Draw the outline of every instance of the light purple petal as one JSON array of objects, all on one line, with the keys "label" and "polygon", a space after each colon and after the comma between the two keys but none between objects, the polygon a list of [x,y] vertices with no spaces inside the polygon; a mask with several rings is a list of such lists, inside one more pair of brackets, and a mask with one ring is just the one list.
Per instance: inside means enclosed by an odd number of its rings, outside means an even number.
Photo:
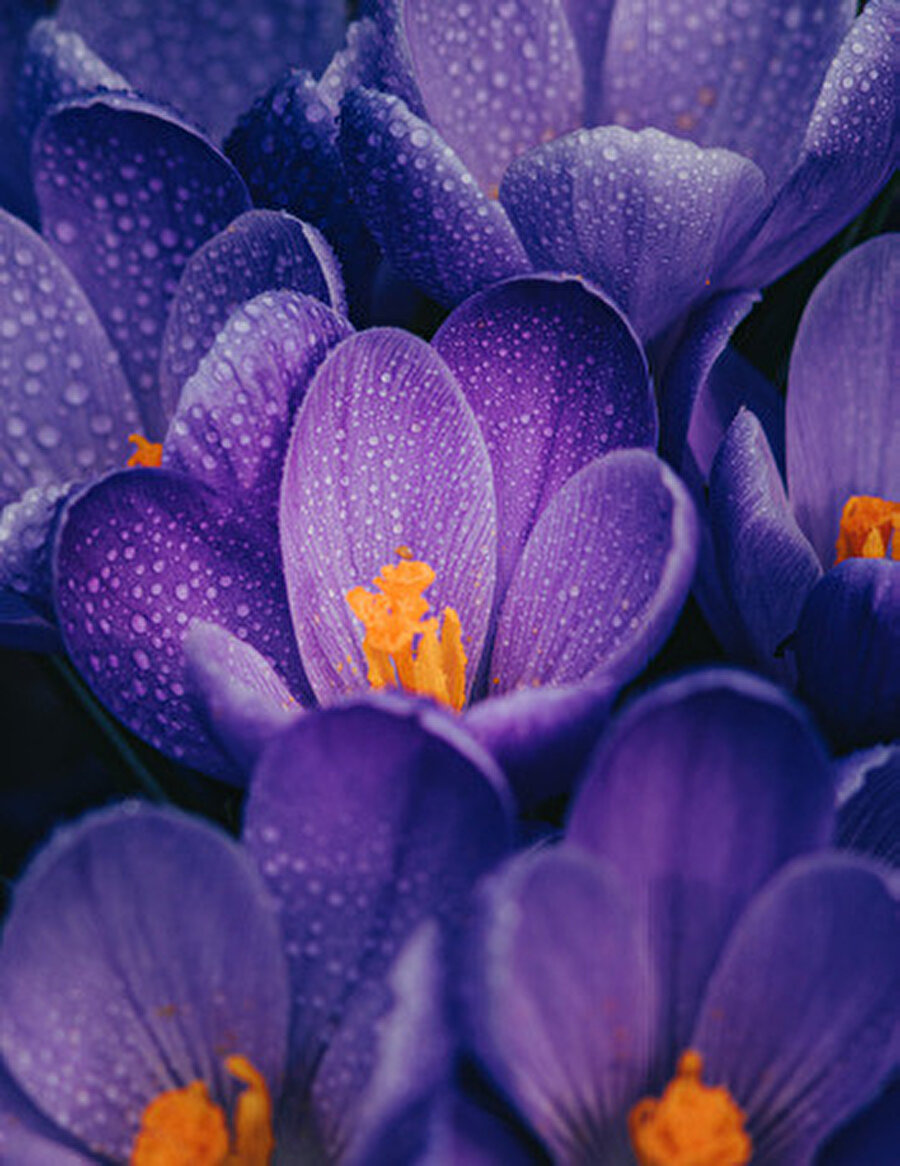
[{"label": "light purple petal", "polygon": [[0,1047],[18,1083],[48,1116],[101,1154],[120,1159],[127,1157],[144,1108],[157,1093],[203,1079],[220,1102],[235,1097],[222,1061],[231,1052],[244,1054],[263,1074],[277,1097],[285,1064],[289,990],[276,909],[249,858],[235,842],[202,821],[129,803],[102,813],[59,833],[37,858],[19,885],[5,929],[0,954]]},{"label": "light purple petal", "polygon": [[687,1044],[707,978],[737,917],[752,895],[786,860],[829,841],[834,821],[834,793],[828,757],[802,710],[773,686],[748,674],[721,670],[696,673],[662,686],[638,700],[615,721],[595,753],[571,814],[566,840],[613,864],[636,901],[660,977],[661,1007],[654,1054],[657,1072],[666,1076]]},{"label": "light purple petal", "polygon": [[436,6],[433,0],[403,0],[402,9],[403,25],[418,88],[429,121],[460,158],[485,190],[499,184],[510,161],[531,147],[578,127],[583,121],[582,69],[573,37],[558,0],[520,0],[514,5],[499,5],[487,0],[461,5]]},{"label": "light purple petal", "polygon": [[[352,22],[347,28],[344,47],[334,54],[317,83],[317,90],[320,97],[329,107],[334,117],[338,116],[342,99],[350,89],[360,86],[379,88],[379,74],[384,45],[382,35],[375,19],[367,16]],[[381,4],[382,12],[387,5]]]},{"label": "light purple petal", "polygon": [[345,22],[344,5],[333,0],[232,0],[226,5],[207,0],[186,5],[180,0],[132,0],[128,3],[109,4],[102,0],[61,0],[60,23],[81,33],[87,41],[142,91],[182,109],[218,138],[225,134],[237,116],[258,92],[270,85],[288,65],[303,63],[317,72],[323,68],[339,44]]},{"label": "light purple petal", "polygon": [[294,694],[305,692],[277,558],[276,532],[244,521],[207,486],[164,470],[130,470],[101,479],[66,510],[57,540],[55,571],[57,611],[68,653],[100,699],[135,732],[168,755],[228,780],[241,780],[234,767],[212,740],[186,688],[182,639],[193,619],[221,624],[269,658]]},{"label": "light purple petal", "polygon": [[316,696],[324,703],[366,686],[367,669],[362,652],[363,628],[346,603],[346,594],[356,586],[370,587],[383,565],[397,561],[396,548],[402,546],[435,569],[436,580],[426,595],[435,614],[449,605],[460,615],[470,685],[474,682],[488,626],[495,581],[496,517],[489,459],[479,427],[455,380],[439,356],[420,339],[394,329],[373,329],[342,342],[318,371],[298,416],[286,459],[281,499],[280,524],[285,578],[301,655]]},{"label": "light purple petal", "polygon": [[[256,210],[245,212],[205,244],[188,261],[171,305],[163,337],[159,378],[164,410],[170,417],[177,405],[179,394],[233,311],[257,295],[268,290],[287,289],[313,296],[340,313],[344,305],[342,286],[335,289],[337,300],[333,300],[308,227],[292,216],[272,211]],[[315,247],[327,246],[318,235]]]},{"label": "light purple petal", "polygon": [[900,562],[851,558],[825,574],[807,599],[792,646],[797,658],[800,695],[812,706],[826,735],[842,750],[897,738],[900,727],[900,669],[896,668],[900,646]]},{"label": "light purple petal", "polygon": [[600,676],[623,683],[640,671],[669,635],[690,587],[697,555],[697,526],[694,506],[685,488],[667,466],[647,450],[620,450],[589,464],[572,477],[552,499],[529,538],[501,609],[489,672],[489,692],[505,693],[523,686],[578,683]]},{"label": "light purple petal", "polygon": [[331,1154],[345,1141],[374,1060],[377,1025],[392,1003],[386,975],[393,960],[418,925],[431,914],[444,923],[460,924],[473,882],[505,854],[509,840],[506,785],[488,757],[448,718],[417,702],[382,696],[306,716],[270,745],[256,771],[246,809],[244,837],[281,905],[293,986],[292,1082],[287,1089],[300,1109],[311,1100],[314,1120]]},{"label": "light purple petal", "polygon": [[491,283],[528,271],[531,266],[502,206],[482,192],[457,156],[428,123],[413,115],[399,98],[358,88],[347,95],[342,106],[340,147],[353,198],[372,233],[396,268],[442,304],[452,305]]},{"label": "light purple petal", "polygon": [[838,768],[838,817],[836,841],[841,847],[868,855],[900,868],[900,740],[889,746],[880,746],[842,758]]},{"label": "light purple petal", "polygon": [[0,511],[0,589],[11,589],[23,596],[35,610],[43,613],[51,621],[53,617],[51,593],[52,589],[51,570],[52,539],[64,504],[75,492],[72,483],[60,486],[33,487],[25,492],[21,499],[10,503]]},{"label": "light purple petal", "polygon": [[45,117],[35,136],[33,148],[34,177],[44,234],[81,283],[115,345],[135,394],[147,435],[157,439],[164,427],[156,380],[165,314],[189,254],[249,206],[249,196],[238,174],[212,144],[174,116],[135,98],[111,94],[70,103]]},{"label": "light purple petal", "polygon": [[0,1160],[22,1166],[90,1166],[97,1160],[79,1151],[72,1140],[37,1111],[17,1087],[0,1061]]},{"label": "light purple petal", "polygon": [[737,926],[710,981],[691,1044],[704,1055],[707,1079],[725,1083],[748,1116],[748,1130],[754,1142],[753,1162],[765,1166],[788,1166],[809,1161],[828,1135],[877,1095],[895,1064],[896,1035],[900,1024],[900,908],[873,867],[851,858],[829,854],[792,864],[757,897]]},{"label": "light purple petal", "polygon": [[502,598],[532,528],[554,494],[581,466],[619,447],[656,445],[656,407],[644,353],[625,320],[587,285],[577,280],[535,276],[515,279],[469,298],[448,317],[432,342],[457,377],[484,434],[491,460],[498,508],[498,528],[502,533],[498,551],[498,600]]},{"label": "light purple petal", "polygon": [[617,0],[607,38],[603,93],[592,119],[597,122],[614,122],[635,129],[650,125],[675,135],[688,137],[702,145],[726,147],[755,161],[774,186],[789,172],[802,142],[806,126],[825,73],[855,13],[854,0],[838,0],[823,6],[767,0],[748,6],[735,5],[732,0],[714,0],[702,7],[653,4],[653,0]]},{"label": "light purple petal", "polygon": [[871,0],[849,31],[828,72],[813,112],[795,169],[779,193],[769,216],[727,276],[731,285],[760,286],[769,283],[808,256],[853,219],[879,191],[897,165],[896,88],[897,13],[895,0]]},{"label": "light purple petal", "polygon": [[776,659],[787,638],[795,632],[807,596],[823,573],[815,552],[797,525],[786,496],[782,480],[758,418],[743,408],[728,430],[712,466],[709,488],[710,520],[723,582],[736,606],[750,642],[756,665],[774,678],[785,677],[785,662]]},{"label": "light purple petal", "polygon": [[216,624],[194,621],[184,639],[187,689],[201,709],[210,733],[248,778],[268,741],[300,715],[301,707],[282,679],[267,660],[248,643]]},{"label": "light purple petal", "polygon": [[762,174],[750,161],[728,151],[702,148],[649,128],[636,134],[615,126],[583,130],[531,151],[511,166],[501,186],[501,200],[536,267],[573,272],[591,280],[612,297],[643,339],[653,338],[696,303],[707,297],[737,239],[752,227],[765,207],[765,183]]},{"label": "light purple petal", "polygon": [[625,1130],[620,1111],[636,1097],[647,1075],[653,1022],[653,990],[648,954],[628,897],[609,869],[569,850],[556,850],[517,859],[484,884],[477,908],[463,981],[470,1043],[496,1080],[552,1148],[555,1162],[619,1162]]},{"label": "light purple petal", "polygon": [[789,495],[799,523],[827,568],[834,562],[836,541],[843,506],[851,495],[873,495],[894,501],[900,500],[900,417],[896,397],[900,359],[900,337],[896,308],[900,300],[900,235],[886,235],[868,241],[840,260],[817,286],[804,311],[792,353],[787,401],[787,470]]},{"label": "light purple petal", "polygon": [[31,487],[78,480],[126,461],[129,453],[127,436],[138,427],[137,411],[117,356],[88,300],[71,274],[44,241],[20,221],[0,210],[0,497],[5,503]]},{"label": "light purple petal", "polygon": [[282,467],[294,416],[315,372],[331,348],[352,331],[347,322],[316,299],[288,291],[266,292],[235,311],[192,378],[184,387],[164,445],[163,466],[185,474],[214,488],[249,520],[268,530],[275,526]]}]

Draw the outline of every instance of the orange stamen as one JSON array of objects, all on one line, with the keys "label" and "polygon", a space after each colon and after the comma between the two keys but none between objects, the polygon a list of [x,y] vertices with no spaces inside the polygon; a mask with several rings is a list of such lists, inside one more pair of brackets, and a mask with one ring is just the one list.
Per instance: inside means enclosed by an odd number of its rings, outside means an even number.
[{"label": "orange stamen", "polygon": [[407,691],[428,696],[459,711],[465,701],[465,668],[467,660],[462,644],[462,630],[458,614],[451,608],[444,608],[442,629],[437,618],[424,618],[431,606],[422,594],[434,581],[436,572],[426,563],[412,559],[409,549],[403,546],[397,552],[401,559],[396,565],[385,565],[374,581],[378,593],[373,593],[360,586],[347,593],[346,599],[353,613],[364,625],[366,633],[362,646],[368,667],[368,679],[373,688],[400,687]]},{"label": "orange stamen", "polygon": [[136,446],[135,452],[129,458],[126,465],[130,468],[136,467],[155,468],[161,467],[163,452],[163,444],[149,441],[138,433],[129,434],[128,441]]},{"label": "orange stamen", "polygon": [[679,1060],[676,1077],[668,1084],[661,1099],[645,1098],[632,1107],[628,1117],[628,1128],[633,1150],[640,1166],[745,1166],[751,1159],[753,1145],[744,1128],[745,1115],[724,1086],[708,1087],[701,1084],[702,1058],[695,1050],[687,1050]]},{"label": "orange stamen", "polygon": [[871,496],[850,496],[843,509],[836,547],[836,565],[852,557],[875,558],[887,557],[889,550],[892,560],[900,560],[900,504]]}]

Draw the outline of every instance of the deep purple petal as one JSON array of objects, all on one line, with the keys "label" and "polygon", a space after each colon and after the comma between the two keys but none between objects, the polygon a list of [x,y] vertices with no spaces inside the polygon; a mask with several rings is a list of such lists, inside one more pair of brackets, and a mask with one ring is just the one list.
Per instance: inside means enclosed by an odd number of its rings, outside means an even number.
[{"label": "deep purple petal", "polygon": [[15,106],[16,84],[25,54],[29,31],[36,19],[42,15],[40,5],[6,2],[0,6],[0,206],[34,224],[37,218],[31,186],[26,145],[19,130],[19,116]]},{"label": "deep purple petal", "polygon": [[210,732],[247,778],[250,774],[268,741],[296,718],[302,710],[294,696],[268,661],[250,645],[219,625],[195,620],[184,639],[187,690],[200,707]]},{"label": "deep purple petal", "polygon": [[668,636],[690,588],[697,555],[697,524],[694,506],[684,486],[666,465],[647,450],[619,450],[585,466],[553,497],[531,534],[502,604],[490,666],[488,691],[502,693],[531,685],[579,683],[600,676],[623,684],[643,668]]},{"label": "deep purple petal", "polygon": [[201,1078],[222,1101],[235,1095],[221,1060],[231,1052],[246,1055],[266,1078],[277,1097],[285,1062],[289,990],[276,908],[248,857],[236,843],[204,822],[130,803],[99,814],[58,834],[34,862],[17,889],[0,948],[0,1047],[18,1083],[47,1115],[99,1153],[120,1159],[128,1155],[144,1107],[159,1093]]},{"label": "deep purple petal", "polygon": [[900,1141],[900,1078],[896,1078],[874,1103],[856,1114],[854,1118],[833,1137],[816,1159],[817,1166],[860,1166],[864,1163],[888,1162]]},{"label": "deep purple petal", "polygon": [[129,470],[101,479],[66,510],[57,540],[55,569],[57,612],[68,652],[99,698],[133,730],[172,757],[229,780],[241,779],[212,740],[186,688],[182,640],[193,619],[218,623],[248,642],[271,661],[294,693],[303,695],[304,683],[296,653],[278,561],[275,531],[245,522],[207,486],[164,470]]},{"label": "deep purple petal", "polygon": [[787,7],[779,0],[766,0],[751,7],[735,6],[732,0],[714,0],[699,12],[691,6],[657,5],[651,0],[617,0],[607,38],[603,92],[592,119],[597,122],[613,122],[636,129],[649,125],[707,146],[722,146],[750,158],[766,173],[770,184],[777,184],[790,169],[799,150],[822,80],[855,12],[854,0],[842,0],[820,7],[798,3]]},{"label": "deep purple petal", "polygon": [[463,986],[468,1007],[468,1035],[475,1052],[553,1150],[557,1162],[616,1162],[624,1124],[615,1120],[628,1102],[635,1099],[648,1071],[653,1019],[652,981],[647,951],[629,900],[608,868],[570,851],[558,850],[516,859],[484,884],[477,908]]},{"label": "deep purple petal", "polygon": [[529,809],[550,798],[568,795],[572,791],[603,728],[618,690],[616,683],[601,681],[592,685],[578,685],[519,690],[508,695],[478,702],[465,714],[465,727],[491,754],[502,768],[522,808]]},{"label": "deep purple petal", "polygon": [[0,594],[0,646],[20,651],[57,653],[63,650],[58,631],[54,623],[34,609],[21,595],[14,591],[2,590]]},{"label": "deep purple petal", "polygon": [[194,375],[183,388],[164,446],[163,465],[213,487],[249,520],[268,530],[274,528],[282,467],[294,417],[315,372],[331,348],[352,331],[346,320],[313,298],[288,291],[267,292],[239,308],[228,321]]},{"label": "deep purple petal", "polygon": [[558,0],[519,0],[515,6],[498,5],[490,0],[439,8],[430,0],[404,0],[402,7],[404,29],[416,79],[428,121],[458,155],[484,190],[499,184],[510,161],[531,147],[578,127],[583,121],[582,69],[573,37]]},{"label": "deep purple petal", "polygon": [[379,88],[381,58],[384,48],[382,36],[376,21],[369,16],[353,21],[347,28],[344,47],[334,54],[317,83],[318,94],[329,106],[334,116],[338,115],[342,99],[349,90],[359,86]]},{"label": "deep purple petal", "polygon": [[765,1166],[788,1166],[809,1160],[828,1135],[877,1095],[893,1067],[900,1013],[900,908],[873,866],[832,853],[792,864],[756,898],[738,924],[709,983],[690,1045],[703,1053],[708,1080],[725,1083],[748,1116],[748,1130],[754,1142],[753,1162]]},{"label": "deep purple petal", "polygon": [[605,62],[604,57],[611,15],[617,0],[562,0],[562,6],[573,35],[581,59],[586,99],[585,122],[590,122],[592,113],[602,89]]},{"label": "deep purple petal", "polygon": [[896,738],[900,729],[900,669],[896,668],[900,646],[900,564],[884,560],[852,559],[827,572],[808,597],[792,646],[797,658],[800,694],[812,706],[826,735],[841,750]]},{"label": "deep purple petal", "polygon": [[518,278],[469,298],[450,315],[432,341],[459,380],[484,434],[491,460],[502,537],[498,550],[498,600],[502,598],[531,529],[553,495],[582,466],[615,448],[656,445],[656,409],[645,356],[631,329],[619,313],[580,280],[535,276]]},{"label": "deep purple petal", "polygon": [[334,0],[232,0],[226,5],[204,0],[187,6],[179,0],[133,0],[128,4],[109,4],[102,0],[63,0],[60,6],[60,23],[81,33],[90,44],[143,91],[184,110],[218,139],[225,134],[238,114],[289,65],[302,63],[317,72],[324,67],[340,41],[344,25],[344,6]]},{"label": "deep purple petal", "polygon": [[470,687],[475,677],[487,631],[494,589],[497,530],[490,464],[481,431],[455,380],[439,356],[419,338],[393,329],[372,329],[342,342],[317,373],[299,413],[286,460],[281,499],[280,524],[285,578],[301,655],[315,693],[323,703],[366,686],[367,667],[362,652],[363,628],[345,600],[354,586],[369,587],[383,565],[396,561],[395,548],[402,546],[434,569],[437,579],[426,595],[435,614],[450,605],[460,616]]},{"label": "deep purple petal", "polygon": [[897,15],[894,0],[871,0],[849,31],[828,72],[814,108],[799,157],[791,177],[782,188],[767,219],[729,275],[729,282],[742,286],[761,286],[771,282],[821,246],[856,216],[878,192],[896,166],[896,65]]},{"label": "deep purple petal", "polygon": [[[685,446],[696,406],[734,330],[751,309],[757,298],[753,293],[725,293],[717,296],[696,310],[685,323],[683,334],[666,365],[660,388],[661,412],[661,431],[660,452],[678,470],[683,464]],[[715,438],[713,453],[725,431],[726,424]],[[708,462],[700,468],[708,471],[712,452]]]},{"label": "deep purple petal", "polygon": [[784,486],[762,428],[755,415],[743,408],[728,430],[712,466],[709,487],[710,520],[723,582],[734,602],[748,636],[756,665],[774,678],[785,677],[785,662],[776,658],[786,639],[795,632],[806,597],[822,575],[817,555],[797,525],[786,496]]},{"label": "deep purple petal", "polygon": [[842,758],[838,770],[838,816],[836,841],[839,846],[868,855],[900,868],[900,741],[890,746],[881,746]]},{"label": "deep purple petal", "polygon": [[531,266],[502,206],[483,192],[457,156],[430,125],[412,114],[399,98],[363,89],[352,90],[343,101],[340,129],[340,147],[352,194],[365,221],[394,266],[438,301],[449,306],[491,283],[528,271]]},{"label": "deep purple petal", "polygon": [[566,840],[613,864],[636,899],[659,974],[662,1009],[657,1029],[656,1068],[665,1075],[674,1067],[674,1056],[686,1046],[706,981],[727,936],[747,901],[784,861],[830,840],[834,813],[832,774],[825,751],[800,708],[769,684],[747,674],[721,670],[693,674],[660,687],[636,701],[613,724],[595,754],[572,811]]},{"label": "deep purple petal", "polygon": [[5,502],[21,495],[27,488],[78,480],[128,460],[127,436],[139,425],[136,408],[117,356],[91,306],[67,268],[37,234],[20,221],[0,210],[0,498]]},{"label": "deep purple petal", "polygon": [[159,375],[163,407],[169,417],[175,410],[181,390],[234,310],[264,291],[286,289],[313,296],[338,312],[346,311],[342,286],[330,287],[314,246],[328,246],[311,234],[311,229],[290,215],[256,209],[240,216],[205,244],[188,261],[171,305],[163,339]]},{"label": "deep purple petal", "polygon": [[501,186],[501,198],[536,267],[574,272],[596,282],[622,309],[643,339],[654,337],[697,302],[707,296],[736,240],[753,226],[766,205],[763,175],[750,161],[727,151],[701,148],[650,128],[636,134],[615,125],[589,131],[583,130],[531,151],[511,166]]},{"label": "deep purple petal", "polygon": [[0,1160],[19,1166],[89,1166],[97,1160],[80,1152],[73,1141],[34,1107],[10,1078],[4,1065],[0,1061]]},{"label": "deep purple petal", "polygon": [[135,98],[112,94],[70,103],[47,116],[35,134],[33,149],[34,180],[45,235],[79,280],[115,344],[137,399],[147,434],[158,438],[165,426],[155,381],[166,311],[189,254],[249,206],[249,197],[240,177],[213,145],[172,115]]},{"label": "deep purple petal", "polygon": [[894,501],[900,500],[900,412],[896,404],[897,372],[900,365],[900,332],[896,325],[896,306],[900,300],[900,235],[885,235],[868,241],[840,260],[817,286],[803,314],[791,358],[787,404],[787,467],[789,495],[799,523],[827,568],[833,563],[841,511],[850,495],[873,495]]},{"label": "deep purple petal", "polygon": [[281,903],[293,984],[294,1019],[292,1058],[295,1100],[300,1107],[311,1091],[315,1121],[328,1148],[344,1140],[374,1061],[377,1024],[391,1005],[386,973],[401,947],[424,918],[433,915],[446,922],[459,923],[473,882],[507,851],[509,832],[504,783],[489,758],[448,718],[417,702],[381,697],[307,715],[271,744],[255,773],[245,815],[245,841]]}]

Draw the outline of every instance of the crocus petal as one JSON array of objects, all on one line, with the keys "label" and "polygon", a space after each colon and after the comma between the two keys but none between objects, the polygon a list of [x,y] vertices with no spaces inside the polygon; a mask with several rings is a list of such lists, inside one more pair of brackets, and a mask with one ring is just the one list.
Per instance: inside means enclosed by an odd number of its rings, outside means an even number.
[{"label": "crocus petal", "polygon": [[434,350],[414,336],[392,329],[373,329],[340,343],[316,375],[299,413],[286,459],[281,499],[280,522],[285,579],[301,656],[316,695],[324,703],[366,686],[367,667],[362,651],[363,629],[345,599],[354,586],[368,586],[385,564],[394,562],[396,547],[404,546],[436,571],[436,579],[426,596],[436,614],[449,605],[459,614],[469,667],[469,685],[474,680],[487,631],[495,579],[496,517],[489,459],[480,429],[452,374]]},{"label": "crocus petal", "polygon": [[900,361],[900,333],[896,321],[896,306],[900,299],[900,235],[886,235],[870,240],[840,260],[817,286],[804,311],[791,357],[787,403],[787,468],[789,493],[799,524],[810,539],[826,567],[833,564],[839,521],[845,503],[851,495],[873,495],[896,501],[900,498],[900,413],[896,406],[895,392]]},{"label": "crocus petal", "polygon": [[872,856],[900,868],[900,741],[890,746],[880,746],[842,758],[838,768],[838,802],[837,843],[842,847]]},{"label": "crocus petal", "polygon": [[38,5],[5,3],[0,8],[0,207],[35,223],[37,218],[31,187],[27,150],[19,129],[19,116],[16,107],[16,83],[23,62],[29,30],[41,13]]},{"label": "crocus petal", "polygon": [[754,1142],[754,1164],[780,1166],[809,1161],[826,1136],[877,1095],[893,1067],[900,1010],[900,908],[875,870],[859,860],[828,854],[791,864],[752,903],[734,931],[709,984],[690,1045],[703,1053],[708,1080],[725,1083],[748,1117],[748,1130]]},{"label": "crocus petal", "polygon": [[531,266],[502,206],[482,192],[455,153],[428,123],[415,116],[399,98],[358,88],[346,96],[342,108],[339,145],[353,196],[367,225],[395,267],[440,302],[451,306],[484,286],[529,270]]},{"label": "crocus petal", "polygon": [[696,561],[697,527],[694,506],[685,488],[667,466],[647,450],[619,450],[584,467],[552,498],[529,538],[501,609],[489,673],[489,691],[503,693],[523,686],[578,683],[600,675],[620,683],[632,678],[661,646],[673,626],[690,587]]},{"label": "crocus petal", "polygon": [[701,144],[726,147],[752,159],[775,185],[786,175],[796,157],[824,75],[855,13],[854,0],[839,0],[822,8],[797,3],[787,7],[779,0],[765,0],[750,7],[737,7],[729,0],[714,0],[699,13],[689,6],[657,6],[650,0],[620,0],[615,4],[607,42],[602,95],[592,120],[618,123],[635,129],[650,125]]},{"label": "crocus petal", "polygon": [[900,564],[883,560],[851,559],[827,572],[810,594],[801,616],[796,636],[792,642],[799,671],[799,692],[814,710],[825,732],[838,748],[856,747],[896,738],[900,724],[900,670],[896,667],[900,645]]},{"label": "crocus petal", "polygon": [[649,339],[661,332],[695,302],[707,296],[736,240],[750,229],[766,206],[764,176],[751,161],[724,150],[703,148],[649,128],[636,133],[614,126],[579,131],[532,151],[512,164],[501,186],[501,199],[537,268],[572,271],[596,282],[624,311],[641,337]]},{"label": "crocus petal", "polygon": [[2,590],[0,594],[0,646],[16,650],[34,652],[62,652],[62,644],[55,624],[35,610],[21,595],[14,591]]},{"label": "crocus petal", "polygon": [[344,47],[335,53],[317,84],[318,94],[328,105],[333,115],[337,117],[343,97],[350,89],[360,86],[379,88],[381,55],[383,50],[383,40],[376,20],[368,17],[352,21],[347,30]]},{"label": "crocus petal", "polygon": [[896,63],[897,15],[894,0],[871,0],[852,26],[830,68],[814,108],[799,157],[790,178],[782,188],[766,220],[728,274],[729,283],[741,286],[764,286],[808,256],[851,221],[879,191],[896,166]]},{"label": "crocus petal", "polygon": [[93,1156],[79,1151],[73,1141],[35,1108],[9,1077],[5,1067],[0,1061],[0,1160],[22,1166],[90,1166],[97,1161]]},{"label": "crocus petal", "polygon": [[195,620],[184,638],[184,648],[188,691],[200,706],[211,734],[248,778],[269,740],[294,720],[301,711],[296,699],[268,661],[249,644],[218,625]]},{"label": "crocus petal", "polygon": [[31,31],[17,86],[17,108],[20,133],[28,138],[47,111],[61,102],[99,91],[130,91],[129,82],[97,56],[78,34],[60,29],[55,20],[41,20]]},{"label": "crocus petal", "polygon": [[605,65],[604,56],[611,14],[616,4],[616,0],[562,0],[562,5],[580,55],[583,70],[586,105],[584,121],[590,122],[592,112],[602,88]]},{"label": "crocus petal", "polygon": [[896,1079],[875,1102],[861,1111],[827,1143],[816,1159],[817,1166],[859,1166],[863,1163],[889,1162],[897,1144],[900,1130],[900,1079]]},{"label": "crocus petal", "polygon": [[750,641],[756,664],[773,677],[785,676],[783,662],[776,659],[779,648],[796,629],[806,597],[823,573],[815,552],[798,527],[785,494],[783,483],[760,423],[752,413],[743,409],[729,428],[711,469],[709,493],[710,519],[722,578],[734,601]]},{"label": "crocus petal", "polygon": [[17,1082],[42,1111],[100,1155],[127,1159],[144,1108],[160,1092],[203,1079],[221,1101],[235,1096],[221,1059],[233,1052],[246,1055],[277,1093],[285,1062],[289,990],[276,909],[252,863],[236,843],[204,822],[130,803],[102,813],[60,833],[37,858],[18,887],[0,948],[0,1047]]},{"label": "crocus petal", "polygon": [[268,85],[290,64],[303,63],[318,73],[338,46],[344,27],[344,6],[331,0],[306,0],[300,3],[285,3],[280,0],[230,0],[228,5],[209,3],[186,5],[177,0],[133,0],[127,5],[110,5],[101,0],[62,0],[59,22],[77,31],[115,67],[122,70],[140,90],[184,110],[219,139],[254,96]]},{"label": "crocus petal", "polygon": [[503,7],[486,0],[464,5],[437,6],[432,0],[403,0],[402,9],[404,29],[419,90],[429,121],[457,154],[485,190],[498,185],[509,163],[526,149],[578,127],[582,123],[583,99],[581,66],[573,38],[558,0],[521,0],[513,7]]},{"label": "crocus petal", "polygon": [[256,209],[243,214],[205,244],[188,261],[171,305],[163,339],[159,375],[163,407],[168,416],[174,412],[182,388],[194,371],[233,311],[265,290],[287,289],[313,296],[339,312],[345,307],[342,285],[330,289],[316,250],[327,244],[311,235],[312,229],[290,215]]},{"label": "crocus petal", "polygon": [[498,509],[498,528],[503,534],[498,550],[498,601],[503,596],[528,535],[554,493],[578,470],[590,461],[619,447],[656,445],[656,410],[645,356],[630,327],[617,311],[581,281],[538,276],[515,279],[469,298],[452,313],[434,337],[433,344],[456,375],[483,431],[491,459]]},{"label": "crocus petal", "polygon": [[738,915],[759,887],[788,859],[829,841],[834,820],[834,793],[828,757],[802,710],[773,686],[748,674],[720,670],[695,673],[660,687],[636,701],[613,724],[593,758],[571,814],[565,845],[576,845],[611,863],[635,896],[659,974],[662,999],[655,1054],[657,1073],[671,1072],[676,1054],[686,1047],[707,978]]},{"label": "crocus petal", "polygon": [[52,539],[62,508],[75,489],[72,484],[31,487],[18,501],[9,503],[0,513],[0,589],[12,589],[27,599],[32,607],[52,620],[52,602],[51,557]]},{"label": "crocus petal", "polygon": [[260,522],[261,527],[274,529],[281,472],[294,415],[315,372],[333,346],[352,331],[347,321],[315,299],[286,290],[262,294],[236,311],[216,339],[208,355],[184,387],[164,445],[163,465],[212,486],[248,519]]},{"label": "crocus petal", "polygon": [[138,426],[137,413],[118,358],[89,302],[67,268],[37,234],[18,220],[0,210],[0,460],[0,497],[5,503],[31,487],[77,480],[127,460],[127,436]]},{"label": "crocus petal", "polygon": [[474,704],[465,715],[465,727],[491,754],[502,768],[522,808],[529,809],[548,799],[570,794],[603,728],[619,687],[614,681],[602,679],[596,683],[519,690],[510,694]]},{"label": "crocus petal", "polygon": [[517,858],[484,884],[477,906],[463,982],[469,1043],[494,1077],[553,1150],[555,1162],[618,1161],[625,1124],[615,1121],[624,1105],[635,1099],[648,1070],[653,1011],[651,973],[645,943],[638,929],[631,905],[609,869],[576,853],[559,850]]},{"label": "crocus petal", "polygon": [[347,1140],[354,1110],[374,1063],[377,1025],[392,1003],[385,975],[393,960],[420,922],[432,914],[445,923],[460,923],[473,882],[505,853],[509,838],[506,786],[489,758],[450,719],[417,702],[381,697],[307,715],[271,744],[255,773],[245,815],[244,839],[281,904],[293,989],[292,1080],[285,1091],[303,1109],[312,1093],[313,1119],[330,1152]]},{"label": "crocus petal", "polygon": [[275,532],[246,522],[204,484],[163,470],[130,470],[111,475],[95,484],[66,510],[57,537],[55,571],[57,611],[67,650],[99,698],[134,731],[172,757],[232,781],[242,779],[212,740],[187,690],[181,641],[193,618],[222,624],[269,658],[295,694],[305,691],[278,565]]},{"label": "crocus petal", "polygon": [[118,350],[149,435],[157,439],[163,431],[163,416],[156,389],[156,373],[167,307],[189,254],[249,206],[249,196],[238,174],[212,144],[174,116],[135,98],[114,94],[78,100],[46,116],[33,139],[34,180],[45,235],[81,283]]}]

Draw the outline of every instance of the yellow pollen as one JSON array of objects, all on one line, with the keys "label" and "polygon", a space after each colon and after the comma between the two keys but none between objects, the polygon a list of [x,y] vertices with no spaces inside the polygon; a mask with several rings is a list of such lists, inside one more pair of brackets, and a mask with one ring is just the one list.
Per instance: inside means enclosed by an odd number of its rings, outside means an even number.
[{"label": "yellow pollen", "polygon": [[885,558],[890,550],[890,557],[896,561],[900,559],[900,504],[871,496],[850,496],[843,509],[836,546],[836,565],[851,557],[874,558]]},{"label": "yellow pollen", "polygon": [[628,1118],[628,1128],[633,1150],[640,1166],[743,1166],[751,1160],[752,1142],[744,1128],[745,1115],[724,1086],[711,1087],[701,1084],[702,1058],[695,1050],[686,1050],[679,1060],[676,1076],[668,1085],[660,1099],[644,1098],[631,1108]]},{"label": "yellow pollen", "polygon": [[151,442],[138,433],[129,434],[128,441],[137,447],[126,463],[128,467],[160,468],[162,462],[163,444]]},{"label": "yellow pollen", "polygon": [[234,1113],[234,1136],[230,1141],[225,1113],[210,1098],[206,1085],[201,1081],[194,1081],[185,1087],[160,1094],[145,1109],[129,1162],[131,1166],[268,1166],[274,1148],[271,1099],[264,1079],[244,1056],[231,1056],[224,1061],[227,1071],[246,1086],[237,1101]]},{"label": "yellow pollen", "polygon": [[431,606],[422,594],[434,581],[436,572],[426,563],[412,559],[409,549],[401,546],[396,551],[401,560],[397,565],[386,564],[374,581],[377,592],[373,593],[360,586],[347,593],[346,599],[353,613],[364,626],[366,634],[362,645],[368,668],[368,680],[373,688],[400,687],[410,692],[428,696],[459,711],[465,701],[465,669],[467,660],[462,644],[461,622],[454,608],[444,608],[442,628],[435,617],[425,618]]}]

